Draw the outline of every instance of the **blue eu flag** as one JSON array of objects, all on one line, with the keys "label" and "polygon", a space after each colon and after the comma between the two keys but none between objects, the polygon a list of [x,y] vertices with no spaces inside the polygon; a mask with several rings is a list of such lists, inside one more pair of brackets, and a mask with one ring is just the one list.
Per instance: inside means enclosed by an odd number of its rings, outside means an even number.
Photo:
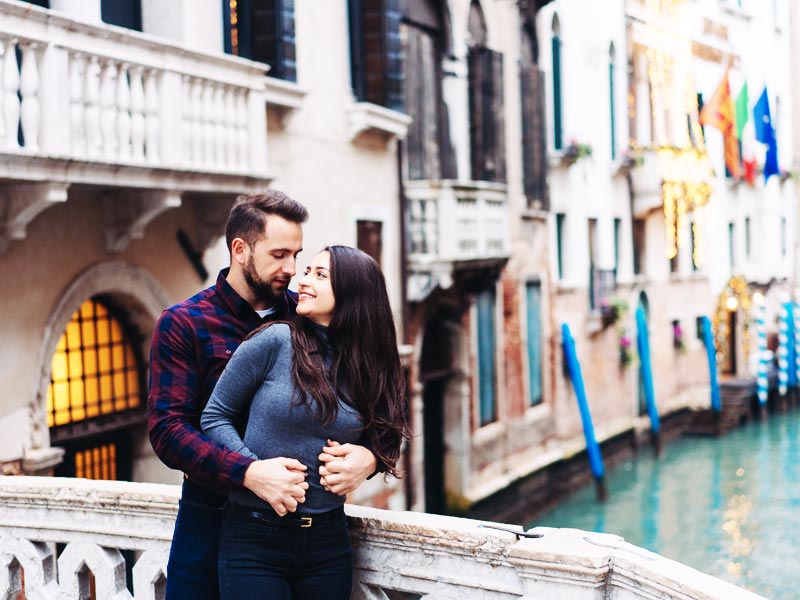
[{"label": "blue eu flag", "polygon": [[758,141],[767,145],[767,150],[765,163],[763,172],[765,183],[771,175],[778,175],[780,171],[778,166],[777,149],[777,142],[771,119],[767,90],[766,86],[753,109],[754,120],[755,136]]}]

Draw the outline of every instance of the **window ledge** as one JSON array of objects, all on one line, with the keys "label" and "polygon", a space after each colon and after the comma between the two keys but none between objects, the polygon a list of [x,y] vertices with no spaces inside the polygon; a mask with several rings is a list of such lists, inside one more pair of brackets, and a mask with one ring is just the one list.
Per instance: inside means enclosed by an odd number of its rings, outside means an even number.
[{"label": "window ledge", "polygon": [[523,220],[532,221],[539,220],[543,221],[547,221],[549,215],[549,211],[542,209],[527,208],[520,211],[520,216]]},{"label": "window ledge", "polygon": [[349,108],[347,112],[349,137],[352,142],[362,134],[370,130],[385,134],[389,138],[404,138],[412,119],[409,115],[367,102],[355,102]]},{"label": "window ledge", "polygon": [[294,110],[299,109],[307,93],[307,91],[299,87],[296,83],[275,78],[270,77],[266,77],[266,85],[265,92],[266,102],[268,106],[276,107],[288,110]]}]

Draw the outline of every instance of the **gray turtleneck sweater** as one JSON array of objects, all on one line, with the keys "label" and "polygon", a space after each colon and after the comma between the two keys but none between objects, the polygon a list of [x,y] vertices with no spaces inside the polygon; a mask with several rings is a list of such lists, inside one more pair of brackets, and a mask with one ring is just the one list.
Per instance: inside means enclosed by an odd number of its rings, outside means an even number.
[{"label": "gray turtleneck sweater", "polygon": [[[358,443],[361,436],[362,419],[357,411],[339,399],[339,409],[335,421],[327,427],[316,418],[317,401],[310,398],[309,406],[293,404],[295,389],[292,374],[293,347],[289,325],[275,323],[242,343],[233,355],[218,382],[202,414],[201,426],[210,437],[232,450],[256,459],[283,457],[297,459],[308,468],[306,500],[301,512],[313,514],[325,512],[342,505],[345,498],[322,489],[318,470],[320,466],[319,455],[329,439],[344,443]],[[234,487],[229,498],[240,504],[258,508],[265,508],[268,504],[245,488]],[[235,425],[246,419],[247,423],[243,440]],[[325,327],[317,328],[327,343]]]}]

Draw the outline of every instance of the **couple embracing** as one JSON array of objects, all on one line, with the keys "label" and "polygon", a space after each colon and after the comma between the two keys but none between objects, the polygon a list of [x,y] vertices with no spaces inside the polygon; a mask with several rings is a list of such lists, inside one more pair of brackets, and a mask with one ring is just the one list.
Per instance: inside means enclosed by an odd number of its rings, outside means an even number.
[{"label": "couple embracing", "polygon": [[343,507],[346,495],[376,473],[396,475],[401,443],[408,435],[407,414],[394,323],[382,272],[376,262],[358,249],[331,245],[315,256],[299,280],[297,294],[288,289],[302,245],[302,224],[309,218],[305,207],[282,192],[274,191],[237,198],[225,226],[231,266],[220,273],[215,285],[164,311],[152,339],[148,409],[150,440],[157,455],[167,466],[184,471],[183,489],[168,563],[166,600],[239,599],[348,599],[352,584],[351,550]]}]

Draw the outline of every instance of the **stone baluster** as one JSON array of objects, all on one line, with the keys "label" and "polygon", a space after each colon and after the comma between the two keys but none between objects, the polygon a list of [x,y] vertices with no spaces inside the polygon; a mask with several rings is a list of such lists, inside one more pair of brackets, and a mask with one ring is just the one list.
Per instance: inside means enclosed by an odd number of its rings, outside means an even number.
[{"label": "stone baluster", "polygon": [[133,160],[138,161],[143,161],[145,157],[145,98],[143,78],[143,67],[135,65],[129,69],[130,81],[130,101],[131,123],[131,151]]},{"label": "stone baluster", "polygon": [[192,158],[193,164],[198,166],[204,164],[203,123],[202,81],[199,79],[194,79],[192,85],[192,99],[191,106],[193,130],[192,133]]},{"label": "stone baluster", "polygon": [[[237,120],[237,141],[239,161],[238,166],[242,169],[247,169],[249,166],[249,149],[248,126],[247,92],[240,90],[237,94],[237,108],[236,112]],[[260,135],[264,135],[264,132],[259,132]]]},{"label": "stone baluster", "polygon": [[117,548],[104,548],[90,542],[70,542],[58,559],[59,583],[67,598],[87,598],[91,586],[89,572],[94,578],[96,597],[111,600],[133,600],[126,586],[126,571],[124,559]]},{"label": "stone baluster", "polygon": [[41,112],[38,94],[40,85],[39,68],[36,50],[38,45],[32,42],[21,43],[22,61],[20,79],[21,111],[21,122],[24,144],[26,149],[35,152],[39,150],[39,136]]},{"label": "stone baluster", "polygon": [[236,111],[235,90],[232,88],[227,88],[225,92],[225,107],[224,112],[225,134],[225,145],[226,165],[230,168],[235,168],[240,162],[236,140]]},{"label": "stone baluster", "polygon": [[213,119],[214,133],[214,158],[216,166],[221,167],[225,165],[225,118],[224,87],[220,84],[216,84],[213,91],[214,97]]},{"label": "stone baluster", "polygon": [[117,121],[117,101],[115,97],[117,75],[117,66],[112,59],[103,59],[100,92],[101,120],[101,127],[103,147],[103,159],[116,159],[119,148],[116,129]]},{"label": "stone baluster", "polygon": [[182,106],[183,108],[181,118],[182,132],[182,161],[184,165],[191,165],[193,161],[193,118],[194,118],[192,106],[192,82],[191,77],[187,75],[183,75],[181,81]]},{"label": "stone baluster", "polygon": [[90,56],[89,60],[85,73],[85,88],[84,97],[86,106],[84,115],[86,135],[87,155],[91,158],[96,158],[100,156],[102,149],[102,140],[100,122],[100,107],[99,103],[100,91],[100,78],[101,68],[97,56]]},{"label": "stone baluster", "polygon": [[131,91],[129,85],[129,79],[128,75],[130,67],[127,63],[122,63],[119,67],[119,71],[117,76],[116,89],[117,117],[116,130],[118,142],[120,160],[129,161],[131,157],[131,130],[132,126],[131,111]]},{"label": "stone baluster", "polygon": [[5,147],[10,150],[15,150],[19,149],[18,131],[20,114],[20,103],[18,95],[20,84],[19,68],[16,55],[16,47],[18,40],[14,38],[5,38],[4,43],[4,50],[2,76],[2,95],[3,123],[5,135]]},{"label": "stone baluster", "polygon": [[168,556],[168,551],[147,550],[141,555],[132,569],[133,587],[136,600],[161,600],[165,597],[166,575],[166,567]]},{"label": "stone baluster", "polygon": [[202,106],[203,152],[206,167],[215,165],[215,147],[214,104],[214,91],[213,84],[206,80],[203,84]]},{"label": "stone baluster", "polygon": [[159,144],[161,132],[161,126],[159,118],[159,109],[158,72],[153,69],[148,69],[145,74],[145,84],[144,88],[145,96],[145,116],[146,146],[146,157],[148,162],[155,163],[159,162],[160,151]]},{"label": "stone baluster", "polygon": [[86,63],[85,56],[79,52],[69,54],[69,94],[70,106],[69,110],[70,118],[71,152],[77,157],[83,157],[86,153],[86,132],[84,120],[84,84],[86,72]]}]

